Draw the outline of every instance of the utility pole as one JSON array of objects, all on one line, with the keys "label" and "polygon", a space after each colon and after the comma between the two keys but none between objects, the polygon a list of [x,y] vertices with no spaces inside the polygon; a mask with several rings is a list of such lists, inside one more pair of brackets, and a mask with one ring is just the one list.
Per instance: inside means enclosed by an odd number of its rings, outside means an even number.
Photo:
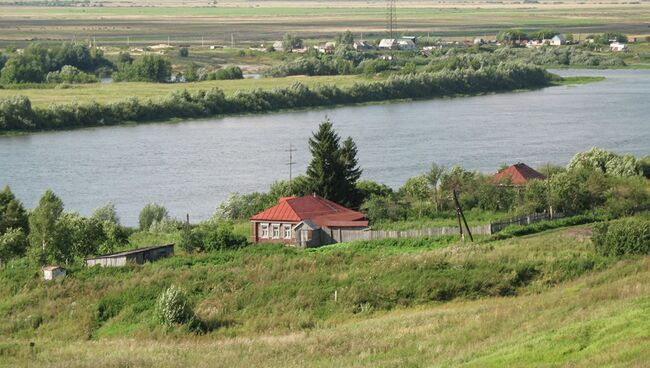
[{"label": "utility pole", "polygon": [[201,47],[204,48],[204,38],[202,35],[201,40]]},{"label": "utility pole", "polygon": [[473,237],[461,207],[456,189],[453,189],[453,197],[455,204],[457,212],[459,227],[460,231],[461,239],[464,240],[464,237],[463,230],[461,222],[461,217],[464,224],[471,241],[473,242]]},{"label": "utility pole", "polygon": [[234,48],[234,35],[235,34],[231,33],[231,48]]},{"label": "utility pole", "polygon": [[292,145],[290,142],[290,146],[289,149],[284,151],[289,153],[289,161],[287,164],[289,167],[289,194],[293,196],[292,187],[292,169],[295,164],[296,164],[293,160],[293,153],[297,151]]},{"label": "utility pole", "polygon": [[387,0],[387,29],[389,33],[389,38],[392,39],[394,38],[394,30],[396,27],[396,0]]}]

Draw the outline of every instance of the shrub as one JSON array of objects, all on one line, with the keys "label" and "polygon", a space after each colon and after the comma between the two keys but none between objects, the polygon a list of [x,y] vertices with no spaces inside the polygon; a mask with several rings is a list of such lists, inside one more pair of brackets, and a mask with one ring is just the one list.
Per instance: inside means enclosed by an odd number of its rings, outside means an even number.
[{"label": "shrub", "polygon": [[97,78],[93,75],[84,72],[73,66],[65,65],[58,71],[49,72],[46,77],[46,83],[68,83],[72,84],[79,83],[81,84],[86,83],[94,83],[98,82]]},{"label": "shrub", "polygon": [[218,70],[215,74],[215,78],[213,79],[222,80],[228,80],[243,79],[243,73],[241,69],[237,66],[230,66]]},{"label": "shrub", "polygon": [[179,288],[173,285],[161,293],[156,304],[155,314],[158,322],[164,326],[169,327],[176,325],[191,324],[194,322],[195,318],[194,314],[183,291]]},{"label": "shrub", "polygon": [[206,250],[211,251],[222,250],[241,247],[247,245],[247,240],[244,236],[238,235],[234,233],[234,225],[230,222],[223,222],[218,224],[216,228],[208,232],[204,241]]},{"label": "shrub", "polygon": [[139,223],[140,229],[144,231],[148,231],[153,223],[159,223],[165,221],[169,219],[168,212],[166,208],[160,205],[153,203],[148,203],[141,211],[139,217]]},{"label": "shrub", "polygon": [[182,57],[188,57],[189,55],[189,49],[186,47],[181,47],[179,50],[179,56]]},{"label": "shrub", "polygon": [[637,218],[629,218],[627,219],[617,220],[599,224],[594,227],[594,232],[592,240],[597,251],[601,254],[607,256],[619,256],[627,254],[638,254],[643,255],[650,254],[650,220]]}]

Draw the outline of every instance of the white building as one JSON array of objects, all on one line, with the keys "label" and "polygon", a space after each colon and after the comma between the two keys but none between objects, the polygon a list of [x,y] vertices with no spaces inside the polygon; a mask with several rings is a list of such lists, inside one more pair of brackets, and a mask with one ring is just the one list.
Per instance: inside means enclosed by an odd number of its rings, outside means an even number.
[{"label": "white building", "polygon": [[335,52],[336,44],[335,42],[322,42],[317,45],[313,46],[319,53],[328,54],[332,54]]},{"label": "white building", "polygon": [[622,52],[627,51],[627,45],[624,43],[616,42],[614,42],[610,44],[610,47],[611,51],[616,52]]},{"label": "white building", "polygon": [[353,48],[358,51],[360,51],[373,50],[374,48],[371,44],[366,41],[362,41],[364,40],[360,41],[355,41],[353,45]]},{"label": "white building", "polygon": [[409,51],[414,51],[418,49],[414,42],[412,40],[408,39],[400,39],[398,42],[399,48],[400,50]]},{"label": "white building", "polygon": [[399,44],[396,39],[382,39],[379,44],[378,48],[380,49],[389,50],[398,50],[399,48]]},{"label": "white building", "polygon": [[563,35],[559,34],[557,35],[556,35],[551,39],[550,44],[553,46],[558,46],[565,45],[566,43],[566,39]]},{"label": "white building", "polygon": [[275,41],[273,44],[273,49],[276,51],[284,51],[283,41]]},{"label": "white building", "polygon": [[62,277],[66,275],[66,273],[65,269],[59,266],[47,266],[43,268],[44,279],[47,280],[53,280],[58,277]]}]

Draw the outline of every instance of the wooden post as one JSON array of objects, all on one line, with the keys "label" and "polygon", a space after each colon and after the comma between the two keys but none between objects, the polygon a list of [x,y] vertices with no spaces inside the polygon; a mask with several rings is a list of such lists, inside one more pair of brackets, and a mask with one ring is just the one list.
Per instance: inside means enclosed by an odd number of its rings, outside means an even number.
[{"label": "wooden post", "polygon": [[461,238],[465,239],[464,238],[462,232],[462,227],[460,223],[461,216],[466,229],[471,241],[473,242],[473,237],[471,233],[471,231],[468,225],[465,217],[463,213],[462,208],[458,199],[458,195],[455,189],[454,188],[453,193],[454,201],[456,205],[457,209],[457,213],[459,217],[459,226],[461,230]]}]

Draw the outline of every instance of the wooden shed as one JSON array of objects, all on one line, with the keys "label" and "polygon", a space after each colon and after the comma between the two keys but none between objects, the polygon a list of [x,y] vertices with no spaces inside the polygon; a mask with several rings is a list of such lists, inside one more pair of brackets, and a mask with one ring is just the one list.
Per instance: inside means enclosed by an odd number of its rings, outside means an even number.
[{"label": "wooden shed", "polygon": [[173,255],[174,244],[166,244],[168,245],[155,246],[128,251],[121,252],[90,258],[85,260],[85,264],[88,268],[99,264],[103,267],[122,267],[129,263],[142,264],[146,262],[152,262]]}]

